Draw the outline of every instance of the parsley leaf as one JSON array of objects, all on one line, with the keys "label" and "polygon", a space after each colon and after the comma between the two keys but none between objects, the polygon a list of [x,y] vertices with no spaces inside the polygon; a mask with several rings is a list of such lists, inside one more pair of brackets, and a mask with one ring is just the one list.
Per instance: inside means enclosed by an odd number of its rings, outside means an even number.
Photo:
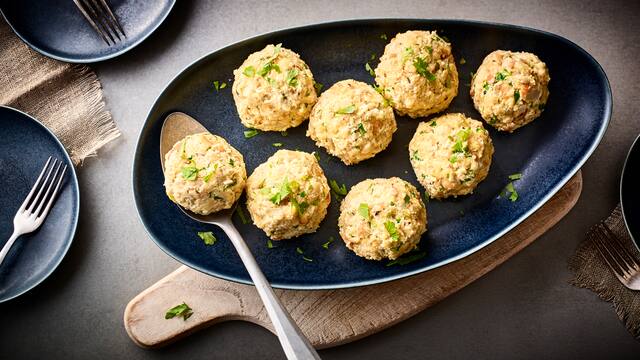
[{"label": "parsley leaf", "polygon": [[176,317],[176,316],[181,317],[186,321],[193,313],[192,309],[185,303],[183,301],[183,303],[172,308],[167,311],[165,315],[165,319],[170,319]]},{"label": "parsley leaf", "polygon": [[399,234],[396,227],[394,222],[389,220],[384,223],[384,225],[391,238],[395,241],[398,241],[399,239]]},{"label": "parsley leaf", "polygon": [[375,76],[375,72],[374,71],[371,67],[369,63],[367,62],[365,65],[365,70],[368,71],[371,76]]},{"label": "parsley leaf", "polygon": [[302,256],[303,260],[307,261],[308,262],[313,262],[313,259],[309,258],[305,256]]},{"label": "parsley leaf", "polygon": [[342,184],[342,186],[339,186],[336,180],[333,179],[329,181],[330,185],[330,186],[334,193],[338,196],[346,196],[348,191],[345,184]]},{"label": "parsley leaf", "polygon": [[359,205],[358,212],[362,217],[368,221],[370,218],[370,212],[368,204],[364,203],[362,203]]},{"label": "parsley leaf", "polygon": [[359,123],[357,128],[357,132],[361,133],[359,134],[361,135],[365,135],[366,133],[367,132],[362,123]]},{"label": "parsley leaf", "polygon": [[328,249],[330,244],[335,240],[333,236],[330,236],[328,241],[323,244],[322,243],[322,247],[325,249]]},{"label": "parsley leaf", "polygon": [[456,153],[465,153],[468,151],[468,147],[467,143],[466,143],[470,135],[471,131],[470,129],[462,129],[464,130],[459,130],[456,135],[455,142],[453,148],[453,152]]},{"label": "parsley leaf", "polygon": [[209,232],[197,232],[197,235],[204,241],[205,245],[214,245],[217,240],[216,238],[211,231],[207,231]]},{"label": "parsley leaf", "polygon": [[290,184],[286,178],[285,179],[281,185],[279,191],[270,198],[269,200],[276,205],[278,205],[291,194],[291,188]]},{"label": "parsley leaf", "polygon": [[270,249],[274,247],[273,243],[271,239],[268,239],[267,242],[267,247]]},{"label": "parsley leaf", "polygon": [[514,103],[518,103],[518,102],[520,98],[520,93],[518,89],[515,89],[514,92]]},{"label": "parsley leaf", "polygon": [[296,250],[297,253],[300,254],[304,254],[304,251],[299,247],[297,247]]},{"label": "parsley leaf", "polygon": [[315,82],[314,80],[314,87],[316,91],[317,94],[320,94],[321,90],[324,86],[324,85],[318,82]]},{"label": "parsley leaf", "polygon": [[244,137],[248,139],[253,137],[259,134],[259,131],[255,129],[249,129],[244,131]]},{"label": "parsley leaf", "polygon": [[387,35],[383,33],[383,34],[380,35],[380,39],[384,40],[388,40],[388,39]]},{"label": "parsley leaf", "polygon": [[437,124],[436,120],[432,120],[429,125],[429,126],[434,127],[438,126],[437,125]]},{"label": "parsley leaf", "polygon": [[184,179],[191,181],[192,181],[196,180],[198,172],[197,168],[194,166],[186,166],[181,169],[181,173]]},{"label": "parsley leaf", "polygon": [[518,180],[522,178],[522,174],[520,173],[517,173],[510,175],[507,177],[511,180]]},{"label": "parsley leaf", "polygon": [[353,104],[350,105],[345,107],[337,110],[335,113],[338,114],[351,114],[355,112],[356,110],[356,106]]},{"label": "parsley leaf", "polygon": [[404,201],[405,204],[409,204],[410,200],[410,196],[407,194],[406,196],[405,194]]},{"label": "parsley leaf", "polygon": [[278,142],[279,143],[274,143],[271,145],[275,147],[279,147],[283,146],[283,144]]},{"label": "parsley leaf", "polygon": [[386,264],[387,267],[395,265],[405,265],[414,262],[423,258],[426,256],[426,252],[422,251],[424,252],[416,252],[410,253],[405,256],[401,257]]},{"label": "parsley leaf", "polygon": [[255,74],[255,68],[252,66],[248,66],[243,70],[243,74],[248,77],[253,77]]},{"label": "parsley leaf", "polygon": [[295,69],[292,69],[288,71],[286,79],[287,84],[294,87],[298,85],[298,82],[297,77],[299,72]]},{"label": "parsley leaf", "polygon": [[427,64],[424,59],[420,57],[416,57],[413,63],[414,66],[419,75],[420,75],[426,78],[431,81],[435,81],[436,79],[435,75],[430,72],[427,68]]},{"label": "parsley leaf", "polygon": [[504,69],[503,70],[497,73],[496,74],[494,83],[505,79],[511,74],[508,70]]}]

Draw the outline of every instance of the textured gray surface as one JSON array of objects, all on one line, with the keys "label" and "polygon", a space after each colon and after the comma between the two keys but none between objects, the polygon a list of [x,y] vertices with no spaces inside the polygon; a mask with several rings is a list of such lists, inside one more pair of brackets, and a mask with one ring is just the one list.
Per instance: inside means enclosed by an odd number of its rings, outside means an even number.
[{"label": "textured gray surface", "polygon": [[155,358],[224,359],[283,358],[276,338],[257,326],[239,322],[219,324],[161,350],[140,350],[128,339],[121,320],[128,300],[179,265],[152,243],[135,213],[131,185],[131,162],[138,132],[154,99],[179,70],[201,56],[226,44],[276,29],[331,20],[374,17],[408,17],[473,19],[517,24],[546,30],[569,38],[590,52],[603,66],[611,82],[614,96],[613,119],[604,140],[583,169],[584,191],[575,209],[555,228],[505,264],[438,305],[390,329],[354,343],[320,352],[325,359],[368,358],[414,359],[419,358],[638,358],[640,346],[619,323],[611,306],[588,291],[568,286],[567,260],[592,224],[607,216],[617,202],[617,186],[624,157],[635,135],[640,132],[637,61],[640,56],[640,4],[636,1],[606,1],[590,4],[580,1],[387,1],[381,2],[275,1],[254,2],[236,1],[180,1],[164,25],[147,41],[123,57],[95,65],[103,84],[108,105],[125,135],[79,169],[83,211],[76,240],[59,269],[37,289],[0,307],[4,323],[0,327],[0,358],[63,358],[74,359]]}]

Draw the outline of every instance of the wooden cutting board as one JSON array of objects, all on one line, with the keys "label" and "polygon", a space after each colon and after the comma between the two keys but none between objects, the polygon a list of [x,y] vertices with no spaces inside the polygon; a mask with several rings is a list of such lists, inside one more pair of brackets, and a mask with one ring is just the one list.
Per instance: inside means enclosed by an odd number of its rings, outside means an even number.
[{"label": "wooden cutting board", "polygon": [[[408,318],[444,299],[485,274],[527,246],[564,217],[575,204],[580,195],[582,187],[582,177],[579,171],[551,200],[521,224],[498,240],[473,254],[458,261],[422,274],[384,284],[348,289],[312,291],[275,290],[299,326],[317,348],[325,348],[347,343],[380,331]],[[257,324],[273,332],[273,328],[254,287],[219,279],[200,273],[185,266],[181,267],[145,290],[130,301],[125,310],[124,319],[125,328],[133,341],[143,347],[159,347],[200,329],[226,320],[242,320]],[[177,318],[165,320],[164,315],[168,309],[184,301],[195,311],[187,321]]]}]

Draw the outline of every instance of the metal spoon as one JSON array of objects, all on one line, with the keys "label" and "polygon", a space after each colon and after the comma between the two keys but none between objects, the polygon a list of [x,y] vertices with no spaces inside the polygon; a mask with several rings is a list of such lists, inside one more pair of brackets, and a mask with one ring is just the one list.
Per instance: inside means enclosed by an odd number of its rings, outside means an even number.
[{"label": "metal spoon", "polygon": [[[204,223],[217,225],[225,232],[236,249],[256,288],[275,329],[277,336],[288,359],[320,359],[318,354],[288,313],[276,296],[268,281],[262,272],[246,243],[235,227],[231,219],[235,206],[230,209],[221,211],[207,216],[196,214],[178,206],[183,213],[194,220]],[[208,131],[205,127],[192,117],[180,112],[175,112],[168,115],[163,124],[161,132],[160,145],[161,164],[164,170],[164,156],[173,146],[177,142],[189,135]]]}]

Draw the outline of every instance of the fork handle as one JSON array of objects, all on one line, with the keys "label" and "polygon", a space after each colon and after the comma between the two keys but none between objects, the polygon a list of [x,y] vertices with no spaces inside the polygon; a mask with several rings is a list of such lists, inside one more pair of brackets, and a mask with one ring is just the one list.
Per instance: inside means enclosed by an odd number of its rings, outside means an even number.
[{"label": "fork handle", "polygon": [[318,354],[305,336],[296,324],[275,294],[268,281],[259,267],[255,259],[246,243],[230,220],[218,224],[225,232],[230,239],[236,249],[252,280],[268,314],[274,327],[287,359],[296,359],[300,360],[315,359],[320,359]]},{"label": "fork handle", "polygon": [[11,236],[0,251],[0,264],[1,266],[3,262],[10,249],[14,243],[17,238],[21,235],[19,232],[14,230],[13,234]]}]

